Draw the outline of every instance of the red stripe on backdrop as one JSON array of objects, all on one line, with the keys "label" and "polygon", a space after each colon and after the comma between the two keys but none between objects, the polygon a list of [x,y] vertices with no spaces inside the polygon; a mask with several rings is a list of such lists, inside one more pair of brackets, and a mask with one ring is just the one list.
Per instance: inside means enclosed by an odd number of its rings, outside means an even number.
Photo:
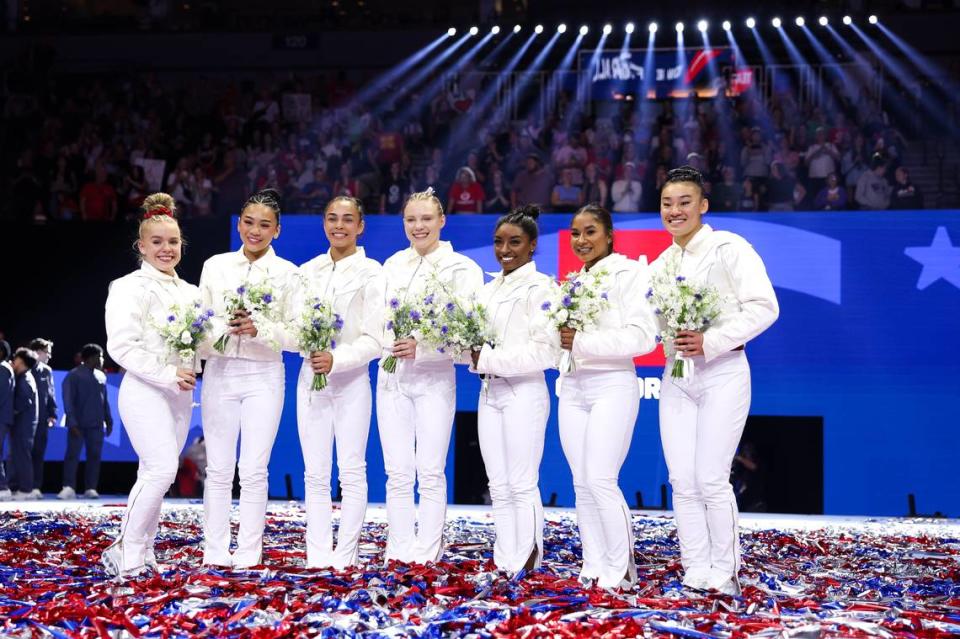
[{"label": "red stripe on backdrop", "polygon": [[[615,232],[614,243],[614,250],[632,259],[636,259],[642,255],[646,256],[648,263],[652,263],[672,242],[671,236],[665,230],[628,230]],[[582,268],[582,263],[576,256],[571,247],[570,234],[569,230],[561,230],[558,236],[558,269],[561,279],[566,279],[566,275],[571,272],[578,271]],[[658,346],[653,352],[635,359],[635,366],[661,367],[666,363],[662,348]]]}]

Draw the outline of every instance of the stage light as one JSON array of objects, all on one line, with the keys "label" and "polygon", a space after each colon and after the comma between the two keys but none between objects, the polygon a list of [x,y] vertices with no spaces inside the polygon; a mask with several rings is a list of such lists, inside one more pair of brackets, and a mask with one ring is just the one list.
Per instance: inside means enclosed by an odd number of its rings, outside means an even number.
[{"label": "stage light", "polygon": [[805,19],[802,17],[797,17],[795,20],[795,24],[799,27],[803,27],[805,24]]},{"label": "stage light", "polygon": [[821,16],[818,21],[821,26],[827,26],[829,22],[828,18],[825,16]]},{"label": "stage light", "polygon": [[756,20],[752,17],[750,17],[746,19],[745,23],[748,29],[754,29],[756,25]]},{"label": "stage light", "polygon": [[877,16],[875,15],[869,15],[868,20],[869,24],[877,24],[878,20]]},{"label": "stage light", "polygon": [[495,25],[496,26],[492,27],[491,32],[493,35],[496,35],[500,33],[500,27]]},{"label": "stage light", "polygon": [[521,25],[518,24],[514,26],[513,31],[515,33],[519,33],[521,30]]},{"label": "stage light", "polygon": [[447,34],[450,38],[451,37],[455,36],[457,31],[455,27],[451,27],[447,30]]},{"label": "stage light", "polygon": [[722,22],[722,27],[724,31],[729,31],[732,29],[732,25],[730,21],[726,20]]},{"label": "stage light", "polygon": [[677,22],[675,26],[675,28],[678,33],[682,33],[684,30],[684,26],[683,22]]},{"label": "stage light", "polygon": [[541,34],[544,30],[544,29],[543,25],[542,25],[537,24],[534,30],[536,34]]},{"label": "stage light", "polygon": [[478,34],[479,30],[479,28],[475,26],[474,26],[470,28],[469,33],[472,37]]},{"label": "stage light", "polygon": [[561,34],[565,33],[567,29],[566,25],[562,22],[557,28],[557,32]]},{"label": "stage light", "polygon": [[655,22],[651,22],[648,27],[649,34],[650,33],[654,34],[657,32],[658,28],[658,24]]},{"label": "stage light", "polygon": [[604,35],[608,35],[612,32],[613,28],[611,24],[606,24],[603,28],[603,33]]},{"label": "stage light", "polygon": [[852,18],[849,16],[844,16],[842,20],[843,24],[848,26],[852,24]]},{"label": "stage light", "polygon": [[778,17],[776,17],[772,19],[771,23],[773,27],[779,29],[782,25],[782,20]]},{"label": "stage light", "polygon": [[706,32],[708,28],[708,22],[705,20],[702,20],[698,21],[697,26],[698,30],[702,33]]}]

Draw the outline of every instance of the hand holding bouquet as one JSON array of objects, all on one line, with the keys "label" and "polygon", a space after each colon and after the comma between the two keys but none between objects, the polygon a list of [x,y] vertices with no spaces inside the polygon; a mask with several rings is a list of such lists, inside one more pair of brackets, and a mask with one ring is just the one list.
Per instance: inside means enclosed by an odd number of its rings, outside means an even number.
[{"label": "hand holding bouquet", "polygon": [[[326,351],[336,347],[336,338],[343,329],[343,321],[339,314],[335,313],[331,305],[323,303],[319,298],[315,297],[307,300],[300,317],[295,326],[300,349],[307,357],[311,352]],[[311,390],[316,391],[323,390],[327,385],[327,373],[314,373]]]},{"label": "hand holding bouquet", "polygon": [[212,310],[202,310],[200,302],[195,302],[188,305],[176,305],[171,308],[163,323],[158,325],[157,329],[171,355],[175,355],[178,359],[178,367],[194,371],[196,364],[196,355],[198,347],[205,337],[211,326],[210,320],[214,314]]},{"label": "hand holding bouquet", "polygon": [[[606,289],[606,271],[602,270],[568,274],[568,279],[560,284],[558,297],[553,301],[543,302],[542,309],[547,312],[548,317],[558,330],[566,328],[581,331],[596,326],[601,313],[609,307],[609,301]],[[565,362],[561,363],[561,369],[566,372],[571,372],[575,366],[573,358],[568,352],[564,351]]]},{"label": "hand holding bouquet", "polygon": [[662,340],[666,356],[676,356],[671,371],[672,378],[690,378],[693,374],[693,362],[684,358],[682,353],[678,352],[675,345],[678,333],[682,331],[702,332],[708,329],[720,313],[721,298],[716,288],[705,284],[695,283],[678,274],[679,262],[675,260],[667,263],[666,268],[651,279],[651,286],[646,295],[649,302],[654,308],[654,313],[662,320],[663,330],[658,340]]},{"label": "hand holding bouquet", "polygon": [[[257,284],[243,284],[235,290],[225,294],[226,304],[226,313],[228,322],[235,318],[239,313],[248,313],[255,325],[266,319],[273,319],[279,312],[276,297],[271,288],[262,283]],[[215,342],[214,349],[221,353],[225,353],[231,334],[228,330]]]}]

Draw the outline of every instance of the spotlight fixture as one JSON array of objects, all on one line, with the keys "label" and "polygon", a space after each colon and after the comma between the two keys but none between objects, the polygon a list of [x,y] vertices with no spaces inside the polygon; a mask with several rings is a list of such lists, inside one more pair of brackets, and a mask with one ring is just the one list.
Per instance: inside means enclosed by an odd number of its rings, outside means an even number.
[{"label": "spotlight fixture", "polygon": [[589,30],[588,26],[584,25],[582,25],[579,30],[579,34],[582,36],[588,34]]},{"label": "spotlight fixture", "polygon": [[684,30],[684,26],[683,22],[677,22],[675,26],[675,28],[678,33],[682,33]]},{"label": "spotlight fixture", "polygon": [[658,24],[655,22],[651,22],[648,27],[648,31],[652,34],[656,33],[658,29]]},{"label": "spotlight fixture", "polygon": [[628,22],[625,26],[625,31],[627,34],[631,34],[634,32],[635,28],[635,24],[632,22]]},{"label": "spotlight fixture", "polygon": [[868,23],[873,25],[877,24],[878,20],[877,16],[875,15],[870,15],[868,18]]},{"label": "spotlight fixture", "polygon": [[521,25],[518,24],[514,26],[513,31],[515,33],[519,33],[521,30]]},{"label": "spotlight fixture", "polygon": [[567,29],[566,25],[562,22],[557,28],[557,32],[561,34],[565,33]]},{"label": "spotlight fixture", "polygon": [[829,22],[828,18],[825,16],[821,16],[818,21],[821,26],[827,26]]},{"label": "spotlight fixture", "polygon": [[479,28],[475,26],[474,26],[470,28],[469,33],[472,37],[478,34],[479,30]]},{"label": "spotlight fixture", "polygon": [[782,20],[778,17],[774,17],[771,22],[772,26],[777,29],[781,28],[782,24]]},{"label": "spotlight fixture", "polygon": [[452,37],[456,35],[457,30],[453,27],[450,27],[447,31],[447,33],[448,37]]},{"label": "spotlight fixture", "polygon": [[745,22],[746,25],[748,29],[754,29],[756,26],[756,20],[752,17],[748,17]]},{"label": "spotlight fixture", "polygon": [[494,36],[495,35],[499,34],[501,30],[499,26],[496,25],[491,28],[491,32]]},{"label": "spotlight fixture", "polygon": [[612,32],[613,28],[611,24],[605,24],[602,31],[604,35],[608,35]]},{"label": "spotlight fixture", "polygon": [[708,28],[708,22],[705,20],[702,20],[698,21],[697,26],[698,30],[702,33],[706,32]]},{"label": "spotlight fixture", "polygon": [[849,16],[844,16],[842,20],[843,24],[848,26],[852,24],[852,18]]},{"label": "spotlight fixture", "polygon": [[798,17],[795,19],[795,23],[798,27],[802,27],[805,26],[805,19],[801,16],[802,17]]},{"label": "spotlight fixture", "polygon": [[544,30],[544,29],[543,25],[537,24],[534,30],[536,34],[541,34]]},{"label": "spotlight fixture", "polygon": [[722,23],[722,27],[724,31],[730,31],[732,28],[731,22],[728,20],[724,20]]}]

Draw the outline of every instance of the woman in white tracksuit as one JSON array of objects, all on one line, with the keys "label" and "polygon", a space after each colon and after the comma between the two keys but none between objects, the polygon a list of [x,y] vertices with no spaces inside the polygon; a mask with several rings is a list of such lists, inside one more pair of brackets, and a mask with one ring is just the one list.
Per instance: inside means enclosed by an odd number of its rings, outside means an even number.
[{"label": "woman in white tracksuit", "polygon": [[[268,493],[268,463],[278,427],[284,399],[284,369],[280,351],[286,339],[287,332],[282,320],[286,315],[285,293],[289,278],[296,269],[293,264],[276,256],[270,244],[280,234],[278,193],[268,188],[251,196],[242,209],[237,229],[243,244],[239,251],[212,256],[204,264],[200,284],[204,306],[215,311],[212,333],[213,339],[228,333],[229,339],[223,354],[211,348],[205,367],[201,398],[201,408],[207,458],[207,475],[204,491],[204,564],[242,568],[262,563],[262,542]],[[241,287],[253,285],[268,288],[278,309],[271,317],[262,316],[252,317],[246,310],[227,316],[226,300]],[[236,551],[230,555],[230,513],[235,469],[239,469],[241,491],[239,503],[239,528]],[[239,464],[237,460],[238,436],[240,440]]]},{"label": "woman in white tracksuit", "polygon": [[[455,373],[452,355],[417,343],[416,338],[393,335],[387,330],[382,341],[391,344],[390,353],[399,360],[395,373],[378,370],[376,405],[379,431],[387,476],[386,493],[388,524],[388,538],[384,559],[423,563],[439,560],[442,553],[442,540],[447,498],[445,467],[456,404]],[[401,303],[424,296],[429,277],[436,276],[452,293],[467,296],[479,291],[483,283],[483,272],[472,260],[453,251],[451,243],[440,241],[440,231],[445,222],[442,206],[432,190],[412,194],[403,208],[403,223],[410,247],[396,253],[385,262],[383,270],[386,280],[385,308],[390,299],[396,299]],[[419,514],[414,502],[413,487],[418,482]]]},{"label": "woman in white tracksuit", "polygon": [[532,258],[537,244],[539,208],[531,206],[520,208],[500,218],[494,231],[494,253],[503,270],[483,287],[478,297],[487,310],[497,338],[496,348],[486,346],[472,353],[475,369],[484,380],[479,400],[478,428],[479,442],[488,479],[496,534],[494,561],[498,568],[511,572],[539,567],[543,553],[543,508],[538,483],[550,402],[543,371],[555,366],[560,354],[558,333],[549,321],[543,305],[555,297],[556,285],[552,278],[537,271]]},{"label": "woman in white tracksuit", "polygon": [[662,443],[669,472],[684,574],[683,583],[689,587],[713,589],[729,594],[739,594],[738,572],[740,560],[736,499],[729,480],[731,465],[748,415],[751,396],[751,380],[744,345],[768,328],[779,316],[778,302],[761,258],[746,240],[736,234],[713,230],[701,221],[708,208],[701,174],[690,166],[671,170],[661,195],[661,219],[675,241],[652,265],[653,273],[677,264],[679,276],[716,287],[724,301],[720,315],[705,332],[681,331],[675,343],[677,350],[694,364],[692,379],[675,380],[669,375],[673,362],[668,360],[660,393],[660,426]]},{"label": "woman in white tracksuit", "polygon": [[646,265],[613,252],[613,227],[609,212],[597,205],[587,205],[578,211],[571,224],[571,242],[574,252],[584,263],[584,271],[605,271],[604,285],[610,304],[600,315],[596,325],[580,332],[567,328],[560,329],[561,345],[573,362],[573,372],[562,372],[559,399],[559,428],[562,447],[572,471],[583,556],[580,580],[604,587],[632,586],[636,582],[631,515],[618,484],[619,473],[629,448],[639,408],[640,395],[633,358],[655,348],[656,326],[652,311],[643,296],[649,285]]},{"label": "woman in white tracksuit", "polygon": [[187,308],[201,299],[198,288],[180,279],[175,270],[181,258],[182,240],[179,226],[174,216],[175,206],[172,196],[160,192],[145,198],[137,245],[141,260],[141,268],[111,283],[106,306],[107,351],[126,371],[119,390],[119,412],[130,441],[139,458],[137,480],[130,492],[127,507],[118,537],[103,553],[102,562],[110,575],[133,574],[146,567],[157,569],[153,546],[159,522],[163,497],[175,479],[181,452],[188,432],[195,384],[195,365],[186,366],[168,348],[157,329],[176,306]]},{"label": "woman in white tracksuit", "polygon": [[[305,464],[306,507],[307,517],[306,544],[307,566],[341,568],[357,564],[359,539],[367,504],[366,449],[371,416],[372,396],[368,364],[381,354],[382,327],[384,323],[383,282],[380,263],[366,257],[357,240],[364,227],[362,204],[354,198],[338,195],[326,206],[323,229],[330,244],[329,251],[301,265],[291,289],[289,312],[296,318],[312,298],[331,304],[344,323],[330,351],[305,353],[297,385],[298,430]],[[337,544],[334,549],[332,529],[331,475],[334,440],[342,492],[341,513]],[[311,391],[314,374],[328,374],[328,386],[320,391]],[[295,343],[289,348],[299,349]]]}]

